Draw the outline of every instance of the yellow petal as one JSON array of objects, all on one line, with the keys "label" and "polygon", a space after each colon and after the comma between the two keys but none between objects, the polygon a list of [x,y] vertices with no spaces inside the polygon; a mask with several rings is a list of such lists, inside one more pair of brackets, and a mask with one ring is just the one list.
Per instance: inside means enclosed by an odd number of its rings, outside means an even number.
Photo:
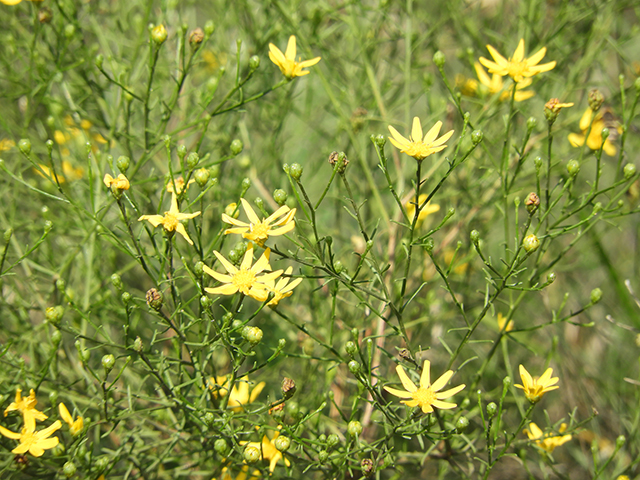
[{"label": "yellow petal", "polygon": [[437,392],[443,388],[448,382],[453,375],[454,371],[448,370],[435,381],[432,386],[432,391]]},{"label": "yellow petal", "polygon": [[[507,65],[509,63],[506,58],[503,57],[494,47],[490,45],[486,45],[486,47],[489,52],[495,61],[497,65],[502,67]],[[483,61],[483,57],[480,57],[479,60],[482,64],[488,68],[490,68]]]},{"label": "yellow petal", "polygon": [[546,47],[543,47],[537,52],[526,60],[527,65],[530,66],[534,66],[538,64],[544,57],[546,53]]},{"label": "yellow petal", "polygon": [[291,61],[295,61],[296,51],[296,38],[293,34],[289,38],[287,48],[285,53],[285,57],[286,59]]},{"label": "yellow petal", "polygon": [[524,39],[520,39],[519,43],[511,59],[511,62],[516,63],[520,63],[524,59],[525,47]]},{"label": "yellow petal", "polygon": [[420,142],[422,139],[422,132],[423,132],[420,119],[416,116],[413,120],[412,128],[411,133],[411,140],[414,142]]},{"label": "yellow petal", "polygon": [[404,387],[407,391],[412,393],[416,391],[417,391],[417,387],[415,385],[410,379],[405,372],[402,366],[398,365],[396,368],[397,373]]},{"label": "yellow petal", "polygon": [[398,397],[401,398],[412,398],[412,394],[409,392],[388,387],[385,386],[384,389],[385,390],[393,395]]},{"label": "yellow petal", "polygon": [[60,402],[62,403],[59,403],[59,413],[61,418],[70,426],[73,424],[73,419],[64,403]]},{"label": "yellow petal", "polygon": [[[428,388],[430,385],[430,362],[429,360],[425,360],[423,364],[423,367],[420,380],[420,387],[423,388]],[[419,201],[423,201],[420,198]]]},{"label": "yellow petal", "polygon": [[[439,133],[442,126],[442,122],[438,121],[426,134],[424,137],[423,142],[424,143],[428,145],[432,143],[437,137]],[[419,141],[419,138],[418,140],[415,141]]]}]

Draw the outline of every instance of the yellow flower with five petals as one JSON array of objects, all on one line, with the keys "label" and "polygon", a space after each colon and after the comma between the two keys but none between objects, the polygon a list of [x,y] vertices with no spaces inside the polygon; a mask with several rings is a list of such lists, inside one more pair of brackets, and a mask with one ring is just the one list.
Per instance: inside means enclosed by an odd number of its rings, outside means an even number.
[{"label": "yellow flower with five petals", "polygon": [[281,207],[268,217],[261,220],[259,218],[248,202],[243,198],[240,199],[244,210],[248,218],[249,223],[238,220],[226,214],[222,214],[222,221],[236,226],[226,230],[224,234],[242,234],[243,237],[262,247],[269,236],[277,236],[286,234],[295,228],[294,216],[297,209],[290,209],[286,206]]},{"label": "yellow flower with five petals", "polygon": [[388,138],[396,148],[419,161],[434,153],[440,152],[448,146],[443,144],[450,139],[454,132],[453,129],[439,138],[437,138],[443,123],[439,121],[423,136],[423,131],[419,117],[414,117],[412,128],[411,135],[408,139],[404,137],[391,125],[387,126],[392,136]]},{"label": "yellow flower with five petals", "polygon": [[555,61],[539,65],[538,64],[544,57],[546,53],[546,47],[542,48],[529,58],[524,58],[525,50],[524,38],[520,40],[518,45],[511,58],[506,59],[491,45],[486,46],[494,61],[491,61],[483,57],[479,58],[480,63],[488,69],[489,73],[496,74],[503,76],[510,76],[516,83],[521,82],[527,77],[531,77],[539,73],[545,72],[553,69],[556,65]]},{"label": "yellow flower with five petals", "polygon": [[12,453],[19,454],[23,454],[28,452],[35,457],[39,457],[43,455],[44,451],[55,447],[59,442],[58,437],[49,438],[55,431],[61,428],[61,422],[58,420],[48,427],[39,431],[35,431],[35,419],[31,417],[28,422],[25,416],[25,424],[21,433],[16,433],[0,426],[0,434],[8,438],[20,441],[20,444],[12,450]]},{"label": "yellow flower with five petals", "polygon": [[312,66],[318,63],[321,59],[321,57],[316,57],[310,60],[303,61],[299,58],[296,63],[296,37],[291,34],[284,55],[278,47],[271,43],[269,45],[269,57],[273,63],[279,67],[284,76],[290,79],[297,77],[306,75],[310,73],[308,70],[302,70],[304,68]]},{"label": "yellow flower with five petals", "polygon": [[19,411],[23,416],[25,424],[30,423],[28,419],[32,419],[35,426],[35,420],[42,421],[46,420],[48,417],[43,412],[36,410],[37,401],[35,391],[31,388],[29,397],[23,397],[21,394],[22,389],[17,388],[14,402],[13,402],[5,409],[4,414],[5,418],[10,411]]},{"label": "yellow flower with five petals", "polygon": [[559,388],[559,386],[555,385],[558,381],[558,377],[552,377],[553,369],[549,368],[539,377],[532,377],[523,365],[519,365],[519,370],[522,382],[522,385],[516,384],[515,387],[523,390],[527,399],[532,403],[537,403],[545,393]]},{"label": "yellow flower with five petals", "polygon": [[143,215],[139,217],[138,221],[148,220],[154,227],[156,227],[161,224],[167,233],[177,232],[184,237],[187,242],[191,245],[193,245],[193,241],[189,237],[184,225],[180,222],[183,220],[191,219],[201,214],[200,211],[191,214],[187,214],[179,212],[177,203],[177,199],[175,195],[172,194],[170,210],[165,212],[164,216],[158,215]]},{"label": "yellow flower with five petals", "polygon": [[273,308],[278,305],[279,301],[292,295],[294,288],[302,282],[302,278],[298,278],[291,281],[291,275],[293,271],[293,267],[288,267],[285,271],[283,275],[276,284],[275,279],[264,282],[267,292],[273,292],[274,296],[266,305]]},{"label": "yellow flower with five petals", "polygon": [[[537,445],[548,453],[552,453],[555,448],[571,440],[572,438],[571,434],[564,435],[558,435],[544,434],[543,432],[535,423],[531,422],[526,430],[524,430],[530,440],[535,440]],[[566,430],[567,426],[565,423],[562,423],[558,432],[562,433]]]},{"label": "yellow flower with five petals", "polygon": [[448,390],[440,392],[448,382],[453,375],[453,371],[449,370],[442,375],[432,384],[430,381],[430,362],[425,359],[420,380],[420,387],[418,388],[407,375],[402,366],[398,365],[396,368],[397,373],[406,391],[400,390],[385,386],[384,389],[391,394],[401,398],[411,400],[402,400],[400,401],[410,407],[420,406],[424,413],[432,413],[435,407],[441,409],[451,409],[456,407],[456,404],[442,401],[458,393],[465,388],[464,384],[458,386]]},{"label": "yellow flower with five petals", "polygon": [[[474,67],[480,83],[485,87],[490,95],[494,95],[502,91],[504,87],[504,83],[501,76],[498,74],[494,73],[491,78],[488,75],[479,63],[475,61]],[[532,81],[529,79],[523,79],[522,81],[517,83],[514,101],[518,102],[526,100],[534,96],[535,92],[530,90],[528,91],[522,91],[526,88],[531,85]],[[500,101],[508,100],[511,95],[509,91],[503,91],[499,97]]]}]

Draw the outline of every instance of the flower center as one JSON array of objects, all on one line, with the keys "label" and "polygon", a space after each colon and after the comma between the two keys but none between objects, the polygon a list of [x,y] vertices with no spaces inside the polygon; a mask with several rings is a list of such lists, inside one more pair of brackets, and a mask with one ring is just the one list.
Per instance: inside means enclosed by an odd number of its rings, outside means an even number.
[{"label": "flower center", "polygon": [[165,212],[165,214],[164,218],[162,222],[163,226],[166,231],[171,232],[175,231],[178,225],[179,221],[175,215],[169,212]]},{"label": "flower center", "polygon": [[254,225],[253,223],[250,227],[250,231],[256,241],[265,240],[268,238],[268,233],[270,229],[269,225],[262,221]]},{"label": "flower center", "polygon": [[246,295],[249,294],[250,289],[254,283],[256,278],[254,273],[249,270],[241,269],[233,276],[232,283],[237,287],[239,291]]},{"label": "flower center", "polygon": [[525,71],[527,67],[526,63],[524,61],[522,62],[513,62],[509,61],[508,68],[508,75],[512,78],[514,78],[518,76],[522,76]]},{"label": "flower center", "polygon": [[417,401],[420,406],[427,405],[433,405],[433,403],[436,399],[436,393],[430,388],[432,387],[426,388],[421,387],[416,391],[412,393],[412,398]]}]

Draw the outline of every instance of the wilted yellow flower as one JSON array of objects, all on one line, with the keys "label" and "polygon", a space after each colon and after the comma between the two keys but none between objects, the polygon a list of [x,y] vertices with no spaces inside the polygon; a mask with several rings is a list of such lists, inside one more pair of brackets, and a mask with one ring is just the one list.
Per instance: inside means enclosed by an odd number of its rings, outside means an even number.
[{"label": "wilted yellow flower", "polygon": [[[174,193],[174,181],[175,185],[177,191],[176,194],[180,195],[185,188],[185,182],[184,177],[180,176],[176,178],[172,182],[170,178],[166,186],[166,190],[170,193]],[[190,185],[194,183],[196,179],[191,179],[186,185],[186,189],[188,189]]]},{"label": "wilted yellow flower", "polygon": [[[543,432],[535,423],[531,422],[528,429],[523,430],[531,440],[536,440],[537,445],[549,453],[552,453],[555,448],[571,440],[572,436],[568,434],[566,435],[554,436],[549,433],[543,435]],[[562,423],[558,432],[562,433],[566,430],[567,426],[565,423]]]},{"label": "wilted yellow flower", "polygon": [[[440,206],[437,204],[432,204],[429,202],[423,207],[418,216],[418,221],[417,225],[421,224],[422,222],[427,216],[440,210]],[[414,218],[416,209],[416,201],[415,197],[406,203],[405,202],[405,207],[408,218],[412,223]],[[421,194],[418,199],[418,204],[421,205],[425,202],[429,195],[426,194]]]},{"label": "wilted yellow flower", "polygon": [[35,420],[42,421],[46,420],[48,418],[44,413],[39,411],[36,409],[37,401],[35,391],[31,388],[29,397],[22,397],[20,388],[17,388],[14,402],[13,402],[5,409],[4,414],[5,418],[9,412],[15,411],[19,411],[23,416],[25,424],[29,423],[28,420],[32,418],[35,426]]},{"label": "wilted yellow flower", "polygon": [[500,331],[508,332],[513,330],[514,326],[514,324],[513,319],[509,321],[505,329],[506,318],[500,313],[498,313],[497,319],[497,323]]},{"label": "wilted yellow flower", "polygon": [[464,384],[442,392],[438,392],[448,383],[454,372],[450,370],[446,372],[441,376],[432,384],[430,382],[430,362],[425,360],[423,366],[419,388],[413,383],[407,375],[402,366],[398,365],[396,368],[397,373],[406,391],[400,390],[385,386],[384,389],[393,395],[401,398],[410,399],[400,401],[410,407],[420,406],[424,413],[432,413],[435,407],[441,409],[451,409],[456,407],[456,404],[442,401],[456,394],[465,388]]},{"label": "wilted yellow flower", "polygon": [[69,426],[71,434],[75,436],[82,431],[84,425],[83,422],[83,418],[79,415],[75,421],[62,401],[59,405],[59,412],[60,416]]},{"label": "wilted yellow flower", "polygon": [[120,173],[116,178],[112,177],[108,172],[104,177],[103,182],[107,188],[114,188],[121,191],[124,190],[129,190],[130,184],[127,178],[124,174]]},{"label": "wilted yellow flower", "polygon": [[293,218],[297,209],[290,209],[286,206],[281,207],[268,217],[260,220],[248,202],[243,198],[240,199],[244,210],[248,218],[249,223],[237,220],[225,213],[221,215],[224,222],[237,226],[236,227],[227,229],[224,234],[242,234],[243,237],[262,246],[269,236],[278,236],[287,233],[295,228],[295,222]]},{"label": "wilted yellow flower", "polygon": [[522,82],[525,77],[531,77],[539,73],[545,72],[554,68],[557,62],[553,61],[539,66],[538,64],[546,54],[546,47],[541,48],[538,52],[528,58],[524,58],[525,48],[524,39],[521,39],[512,57],[506,59],[491,45],[486,46],[494,60],[493,62],[483,57],[479,58],[480,63],[488,68],[489,73],[496,74],[503,76],[509,75],[515,82]]},{"label": "wilted yellow flower", "polygon": [[180,213],[178,209],[176,196],[172,195],[170,210],[165,212],[164,216],[158,215],[143,215],[137,220],[140,221],[147,220],[155,227],[162,224],[166,232],[177,232],[184,237],[190,245],[194,244],[188,235],[184,225],[180,221],[194,218],[200,215],[200,211],[190,214]]},{"label": "wilted yellow flower", "polygon": [[[577,147],[582,146],[585,142],[586,134],[591,124],[591,130],[586,141],[588,147],[592,150],[598,150],[602,147],[603,151],[610,156],[616,155],[617,149],[615,145],[610,140],[611,137],[604,141],[604,146],[602,140],[602,129],[606,127],[603,117],[603,113],[600,111],[597,112],[592,122],[593,111],[587,107],[580,121],[579,126],[582,134],[571,133],[567,136],[572,146]],[[621,133],[619,128],[617,133]]]},{"label": "wilted yellow flower", "polygon": [[515,387],[524,390],[525,395],[531,403],[537,403],[546,392],[560,388],[558,386],[553,386],[560,380],[556,377],[551,377],[553,372],[552,368],[548,368],[541,377],[532,377],[523,365],[519,365],[519,371],[523,385],[516,384]]},{"label": "wilted yellow flower", "polygon": [[27,452],[36,457],[42,456],[45,450],[54,448],[60,440],[56,437],[49,438],[55,431],[61,428],[61,423],[58,419],[51,426],[39,431],[35,431],[35,419],[31,418],[29,422],[25,416],[25,424],[21,433],[16,433],[0,426],[0,434],[8,438],[20,441],[20,444],[12,450],[12,453],[19,454],[23,454]]},{"label": "wilted yellow flower", "polygon": [[439,152],[448,146],[443,144],[454,134],[453,129],[437,139],[439,133],[443,123],[439,120],[426,134],[423,139],[423,131],[419,117],[414,117],[410,139],[404,137],[391,125],[387,126],[392,136],[388,138],[394,146],[404,153],[420,161],[432,154]]},{"label": "wilted yellow flower", "polygon": [[[260,471],[258,470],[253,471],[250,477],[248,476],[249,466],[245,464],[235,478],[235,480],[258,480],[260,477]],[[220,480],[234,480],[230,473],[228,468],[224,467],[222,470]],[[216,480],[215,478],[211,480]]]},{"label": "wilted yellow flower", "polygon": [[261,452],[261,459],[269,461],[269,471],[274,472],[277,463],[282,459],[287,467],[291,466],[289,460],[283,456],[283,453],[276,449],[275,445],[272,442],[281,434],[277,430],[271,440],[265,435],[264,435],[261,443],[257,442],[251,442],[241,441],[239,445],[246,445],[245,448],[254,447]]},{"label": "wilted yellow flower", "polygon": [[13,140],[7,139],[3,139],[1,140],[0,141],[0,151],[6,151],[14,147],[15,147],[15,143]]},{"label": "wilted yellow flower", "polygon": [[302,69],[317,64],[321,59],[321,57],[316,57],[310,60],[303,61],[299,58],[297,63],[295,59],[296,55],[296,39],[294,35],[291,35],[289,39],[286,51],[284,55],[278,47],[271,43],[269,45],[269,57],[273,63],[279,67],[284,76],[290,79],[297,77],[306,75],[311,72]]},{"label": "wilted yellow flower", "polygon": [[275,297],[267,303],[267,306],[274,307],[278,305],[279,301],[292,295],[292,290],[302,282],[302,278],[298,278],[291,281],[290,275],[291,276],[293,269],[292,267],[288,267],[285,271],[283,276],[279,279],[277,283],[273,280],[265,281],[264,283],[268,292],[273,292]]},{"label": "wilted yellow flower", "polygon": [[203,271],[225,285],[213,288],[206,287],[205,291],[212,294],[233,295],[238,291],[259,301],[266,301],[268,294],[265,283],[274,280],[282,274],[284,270],[279,270],[259,275],[265,270],[270,270],[269,259],[270,253],[270,249],[267,248],[262,255],[253,266],[251,264],[253,260],[253,245],[250,244],[244,256],[239,269],[232,264],[217,251],[212,252],[222,264],[229,274],[222,274],[215,271],[205,265]]},{"label": "wilted yellow flower", "polygon": [[265,386],[266,382],[261,382],[257,384],[250,390],[248,375],[243,377],[232,388],[230,394],[228,389],[230,385],[231,375],[219,376],[215,378],[209,377],[210,388],[214,391],[215,396],[225,397],[229,393],[229,400],[226,406],[236,412],[242,411],[246,405],[254,402]]}]

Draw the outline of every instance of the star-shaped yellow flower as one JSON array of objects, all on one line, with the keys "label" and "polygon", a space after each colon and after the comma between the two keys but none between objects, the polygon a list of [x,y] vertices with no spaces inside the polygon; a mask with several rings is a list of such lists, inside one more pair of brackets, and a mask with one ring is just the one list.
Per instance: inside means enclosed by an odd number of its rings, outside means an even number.
[{"label": "star-shaped yellow flower", "polygon": [[278,47],[271,43],[269,45],[269,57],[273,63],[279,67],[284,76],[290,79],[297,77],[306,75],[310,73],[308,70],[302,70],[304,68],[312,66],[318,63],[321,59],[321,57],[316,57],[310,60],[302,61],[299,58],[297,63],[296,60],[296,39],[294,35],[291,35],[289,39],[286,51],[283,55],[282,51]]},{"label": "star-shaped yellow flower", "polygon": [[213,390],[216,397],[219,396],[223,397],[229,394],[229,398],[227,407],[236,412],[244,411],[244,406],[254,402],[266,385],[265,381],[257,384],[250,390],[250,383],[247,375],[239,380],[238,384],[233,386],[230,393],[228,389],[230,385],[231,375],[219,376],[215,378],[209,377],[209,387]]},{"label": "star-shaped yellow flower", "polygon": [[523,81],[525,77],[531,77],[539,73],[545,72],[555,68],[556,62],[554,61],[539,65],[538,64],[546,54],[546,47],[541,48],[538,52],[528,58],[524,58],[525,48],[524,39],[521,39],[511,58],[505,59],[491,44],[486,47],[495,61],[491,61],[483,57],[479,58],[480,63],[486,67],[490,73],[504,76],[508,75],[517,83]]},{"label": "star-shaped yellow flower", "polygon": [[[582,134],[571,133],[567,136],[572,146],[577,147],[582,146],[585,142],[586,134],[591,124],[591,130],[587,139],[586,138],[587,146],[592,150],[598,150],[602,147],[603,151],[610,156],[615,156],[617,152],[616,146],[610,140],[611,136],[605,140],[603,146],[602,137],[602,129],[606,127],[603,117],[602,112],[597,112],[592,124],[593,111],[587,107],[580,121],[579,126]],[[618,130],[619,134],[622,131]]]},{"label": "star-shaped yellow flower", "polygon": [[298,278],[291,281],[290,277],[293,271],[293,267],[288,267],[285,271],[283,276],[279,279],[277,283],[273,280],[264,282],[268,292],[273,292],[275,297],[267,303],[267,306],[274,307],[278,305],[279,301],[292,295],[292,290],[302,282],[302,278]]},{"label": "star-shaped yellow flower", "polygon": [[140,221],[147,220],[155,227],[162,224],[166,232],[177,232],[182,235],[189,244],[193,246],[193,242],[188,235],[184,225],[180,221],[197,217],[201,212],[199,211],[191,214],[179,213],[176,195],[172,195],[170,211],[165,212],[165,216],[157,215],[143,215],[137,220]]},{"label": "star-shaped yellow flower", "polygon": [[251,243],[246,251],[240,266],[240,268],[235,267],[217,251],[212,252],[222,264],[229,274],[222,274],[215,271],[205,265],[203,271],[225,285],[213,288],[207,287],[205,291],[212,294],[232,295],[238,292],[240,292],[262,302],[267,300],[268,294],[265,283],[274,280],[282,274],[284,270],[279,270],[259,275],[265,270],[270,270],[269,260],[270,252],[268,248],[252,267],[253,255],[253,246]]},{"label": "star-shaped yellow flower", "polygon": [[17,388],[14,402],[13,402],[5,409],[4,416],[6,417],[10,411],[19,411],[23,416],[25,423],[27,423],[29,418],[32,418],[35,426],[35,420],[42,421],[46,420],[48,418],[44,413],[39,411],[36,409],[37,401],[35,391],[31,388],[29,397],[22,397],[20,388]]},{"label": "star-shaped yellow flower", "polygon": [[437,138],[443,123],[439,121],[423,136],[423,131],[419,117],[414,117],[410,139],[404,137],[391,125],[387,126],[392,136],[388,138],[396,148],[419,161],[434,153],[439,152],[448,146],[443,144],[450,139],[454,132],[453,129],[439,138]]},{"label": "star-shaped yellow flower", "polygon": [[71,434],[75,436],[82,431],[84,425],[83,422],[83,418],[79,415],[75,421],[62,401],[59,405],[59,412],[60,416],[69,426]]},{"label": "star-shaped yellow flower", "polygon": [[261,459],[269,461],[269,471],[274,472],[277,463],[281,460],[283,460],[286,466],[290,467],[290,462],[287,458],[283,456],[283,453],[277,450],[273,442],[281,433],[277,430],[271,440],[265,435],[264,435],[261,443],[241,441],[239,445],[246,445],[246,447],[254,447],[261,451]]},{"label": "star-shaped yellow flower", "polygon": [[519,371],[523,385],[516,384],[515,387],[524,390],[525,395],[531,403],[537,403],[545,393],[559,388],[559,386],[553,386],[560,380],[556,377],[551,377],[553,370],[552,368],[548,368],[540,378],[533,378],[525,368],[523,365],[519,365]]},{"label": "star-shaped yellow flower", "polygon": [[[566,435],[554,436],[548,433],[543,435],[543,432],[535,423],[531,422],[528,429],[523,430],[531,440],[535,440],[537,445],[549,453],[552,453],[555,448],[571,440],[572,436],[568,434]],[[566,430],[567,425],[563,422],[560,427],[559,432],[562,433]]]},{"label": "star-shaped yellow flower", "polygon": [[[501,76],[494,73],[490,79],[488,75],[479,63],[475,61],[474,67],[480,83],[485,87],[490,95],[494,95],[502,91],[504,87],[504,83]],[[534,91],[522,91],[526,88],[531,85],[532,81],[529,79],[525,79],[516,84],[516,91],[514,100],[518,102],[526,100],[536,95]],[[507,90],[501,93],[499,99],[502,101],[509,99],[510,94]]]},{"label": "star-shaped yellow flower", "polygon": [[435,407],[441,409],[451,409],[456,407],[456,404],[442,401],[456,394],[465,388],[464,384],[442,392],[439,391],[447,384],[454,372],[450,370],[446,372],[441,376],[432,384],[430,382],[430,362],[425,360],[420,380],[420,387],[418,388],[410,379],[407,375],[402,366],[398,365],[396,368],[397,373],[406,391],[400,390],[385,386],[384,389],[388,392],[398,397],[411,400],[400,401],[410,407],[420,406],[424,413],[432,413]]},{"label": "star-shaped yellow flower", "polygon": [[243,237],[262,246],[269,236],[277,236],[285,234],[291,231],[295,226],[295,222],[293,218],[297,209],[290,209],[286,206],[281,207],[268,217],[260,220],[248,202],[243,198],[240,199],[244,210],[248,218],[249,223],[237,220],[226,214],[222,214],[222,221],[236,226],[226,230],[224,234],[242,234]]},{"label": "star-shaped yellow flower", "polygon": [[60,440],[56,437],[49,438],[55,431],[61,428],[61,423],[58,419],[51,426],[39,431],[35,431],[35,419],[31,418],[29,422],[25,416],[25,424],[21,433],[16,433],[0,426],[0,434],[8,438],[20,441],[20,444],[12,450],[12,453],[19,454],[23,454],[27,452],[36,457],[42,456],[45,450],[54,448]]}]

